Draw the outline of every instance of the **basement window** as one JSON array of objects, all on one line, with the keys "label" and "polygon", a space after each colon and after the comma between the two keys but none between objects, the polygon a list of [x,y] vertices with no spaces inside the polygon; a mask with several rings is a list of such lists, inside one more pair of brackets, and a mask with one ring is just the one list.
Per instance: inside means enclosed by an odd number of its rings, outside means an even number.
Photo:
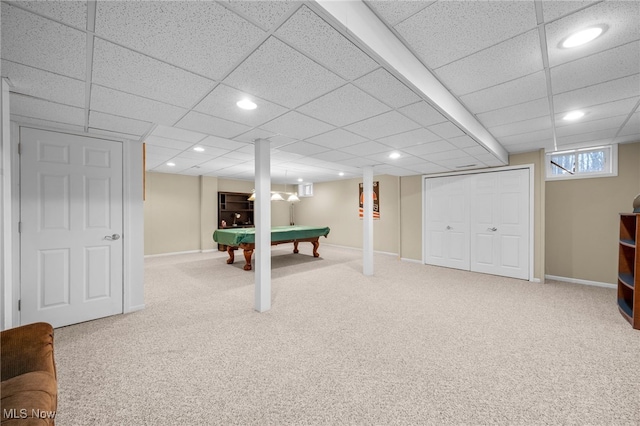
[{"label": "basement window", "polygon": [[617,176],[617,145],[603,146],[570,150],[551,152],[546,154],[546,180],[552,180],[571,179],[612,176]]}]

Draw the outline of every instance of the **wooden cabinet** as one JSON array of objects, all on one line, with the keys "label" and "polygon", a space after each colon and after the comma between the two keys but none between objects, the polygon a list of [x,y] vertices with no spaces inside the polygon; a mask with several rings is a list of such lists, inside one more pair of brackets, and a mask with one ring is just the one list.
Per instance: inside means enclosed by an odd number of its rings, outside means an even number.
[{"label": "wooden cabinet", "polygon": [[628,320],[635,329],[640,329],[640,293],[637,286],[640,285],[640,247],[638,247],[640,240],[640,214],[620,214],[619,247],[618,286],[618,290],[617,301],[619,310],[623,317]]},{"label": "wooden cabinet", "polygon": [[[227,228],[250,227],[254,227],[254,202],[247,199],[252,195],[250,193],[218,192],[218,228]],[[226,246],[218,244],[218,250],[222,251],[226,250]]]}]

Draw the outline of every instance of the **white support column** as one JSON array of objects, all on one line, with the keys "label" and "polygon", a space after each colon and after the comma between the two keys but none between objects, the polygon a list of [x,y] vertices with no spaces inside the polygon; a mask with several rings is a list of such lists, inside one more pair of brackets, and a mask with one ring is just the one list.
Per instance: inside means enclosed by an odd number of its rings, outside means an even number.
[{"label": "white support column", "polygon": [[254,204],[255,240],[255,311],[264,312],[271,308],[271,207],[270,147],[270,141],[265,139],[257,139],[255,143],[255,190],[256,198]]},{"label": "white support column", "polygon": [[13,263],[12,255],[14,249],[12,243],[12,166],[10,127],[9,94],[9,86],[6,80],[2,79],[1,84],[0,109],[0,221],[3,237],[0,243],[0,304],[3,314],[0,320],[0,331],[13,327],[13,302],[14,298],[12,285]]},{"label": "white support column", "polygon": [[373,275],[374,268],[373,265],[373,167],[365,167],[363,170],[363,273],[365,276],[369,276]]}]

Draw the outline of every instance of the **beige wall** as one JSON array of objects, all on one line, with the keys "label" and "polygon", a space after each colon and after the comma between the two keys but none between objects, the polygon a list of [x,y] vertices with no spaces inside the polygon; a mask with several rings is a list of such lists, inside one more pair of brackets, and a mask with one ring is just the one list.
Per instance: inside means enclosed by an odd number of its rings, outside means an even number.
[{"label": "beige wall", "polygon": [[199,177],[158,173],[147,173],[146,180],[146,198],[144,204],[144,216],[145,230],[144,235],[145,255],[196,250],[200,249],[200,217],[201,213],[200,200],[201,199]]},{"label": "beige wall", "polygon": [[409,259],[422,261],[422,219],[422,184],[423,180],[421,175],[416,176],[400,177],[400,184],[401,188],[400,195],[401,210],[400,217],[400,225],[401,245],[400,256],[405,259]]},{"label": "beige wall", "polygon": [[[331,230],[326,242],[332,244],[351,247],[362,248],[363,225],[358,213],[359,184],[363,179],[351,179],[330,182],[314,183],[314,197],[301,198],[301,202],[296,205],[296,224],[307,225],[329,226]],[[374,220],[374,250],[392,253],[399,253],[400,226],[399,219],[399,178],[386,175],[381,175],[373,177],[373,181],[379,181],[380,207],[380,220]]]},{"label": "beige wall", "polygon": [[543,282],[545,278],[545,198],[545,190],[544,150],[512,155],[508,158],[510,166],[534,164],[534,185],[533,189],[534,193],[533,219],[534,223],[534,230],[533,234],[534,242],[534,257],[533,276]]},{"label": "beige wall", "polygon": [[[217,227],[218,192],[251,192],[254,186],[253,181],[243,181],[204,176],[189,176],[146,172],[146,199],[144,203],[145,229],[145,255],[172,253],[199,250],[211,250],[217,247],[212,238],[213,233]],[[271,202],[272,226],[287,225],[289,221],[289,202]],[[274,190],[284,190],[283,186],[273,185]]]},{"label": "beige wall", "polygon": [[633,199],[640,191],[640,143],[619,145],[619,169],[617,177],[594,178],[547,182],[546,191],[546,273],[550,275],[613,284],[617,283],[619,212],[631,212]]}]

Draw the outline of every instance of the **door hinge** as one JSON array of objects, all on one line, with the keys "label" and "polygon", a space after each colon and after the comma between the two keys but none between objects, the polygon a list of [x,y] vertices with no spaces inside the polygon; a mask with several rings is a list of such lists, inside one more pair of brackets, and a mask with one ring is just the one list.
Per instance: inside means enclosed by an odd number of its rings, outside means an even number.
[{"label": "door hinge", "polygon": [[21,311],[21,300],[18,300],[18,311]]},{"label": "door hinge", "polygon": [[18,232],[21,233],[22,229],[21,230],[22,226],[22,222],[19,222],[18,225]]},{"label": "door hinge", "polygon": [[21,155],[21,143],[18,143],[18,155]]}]

